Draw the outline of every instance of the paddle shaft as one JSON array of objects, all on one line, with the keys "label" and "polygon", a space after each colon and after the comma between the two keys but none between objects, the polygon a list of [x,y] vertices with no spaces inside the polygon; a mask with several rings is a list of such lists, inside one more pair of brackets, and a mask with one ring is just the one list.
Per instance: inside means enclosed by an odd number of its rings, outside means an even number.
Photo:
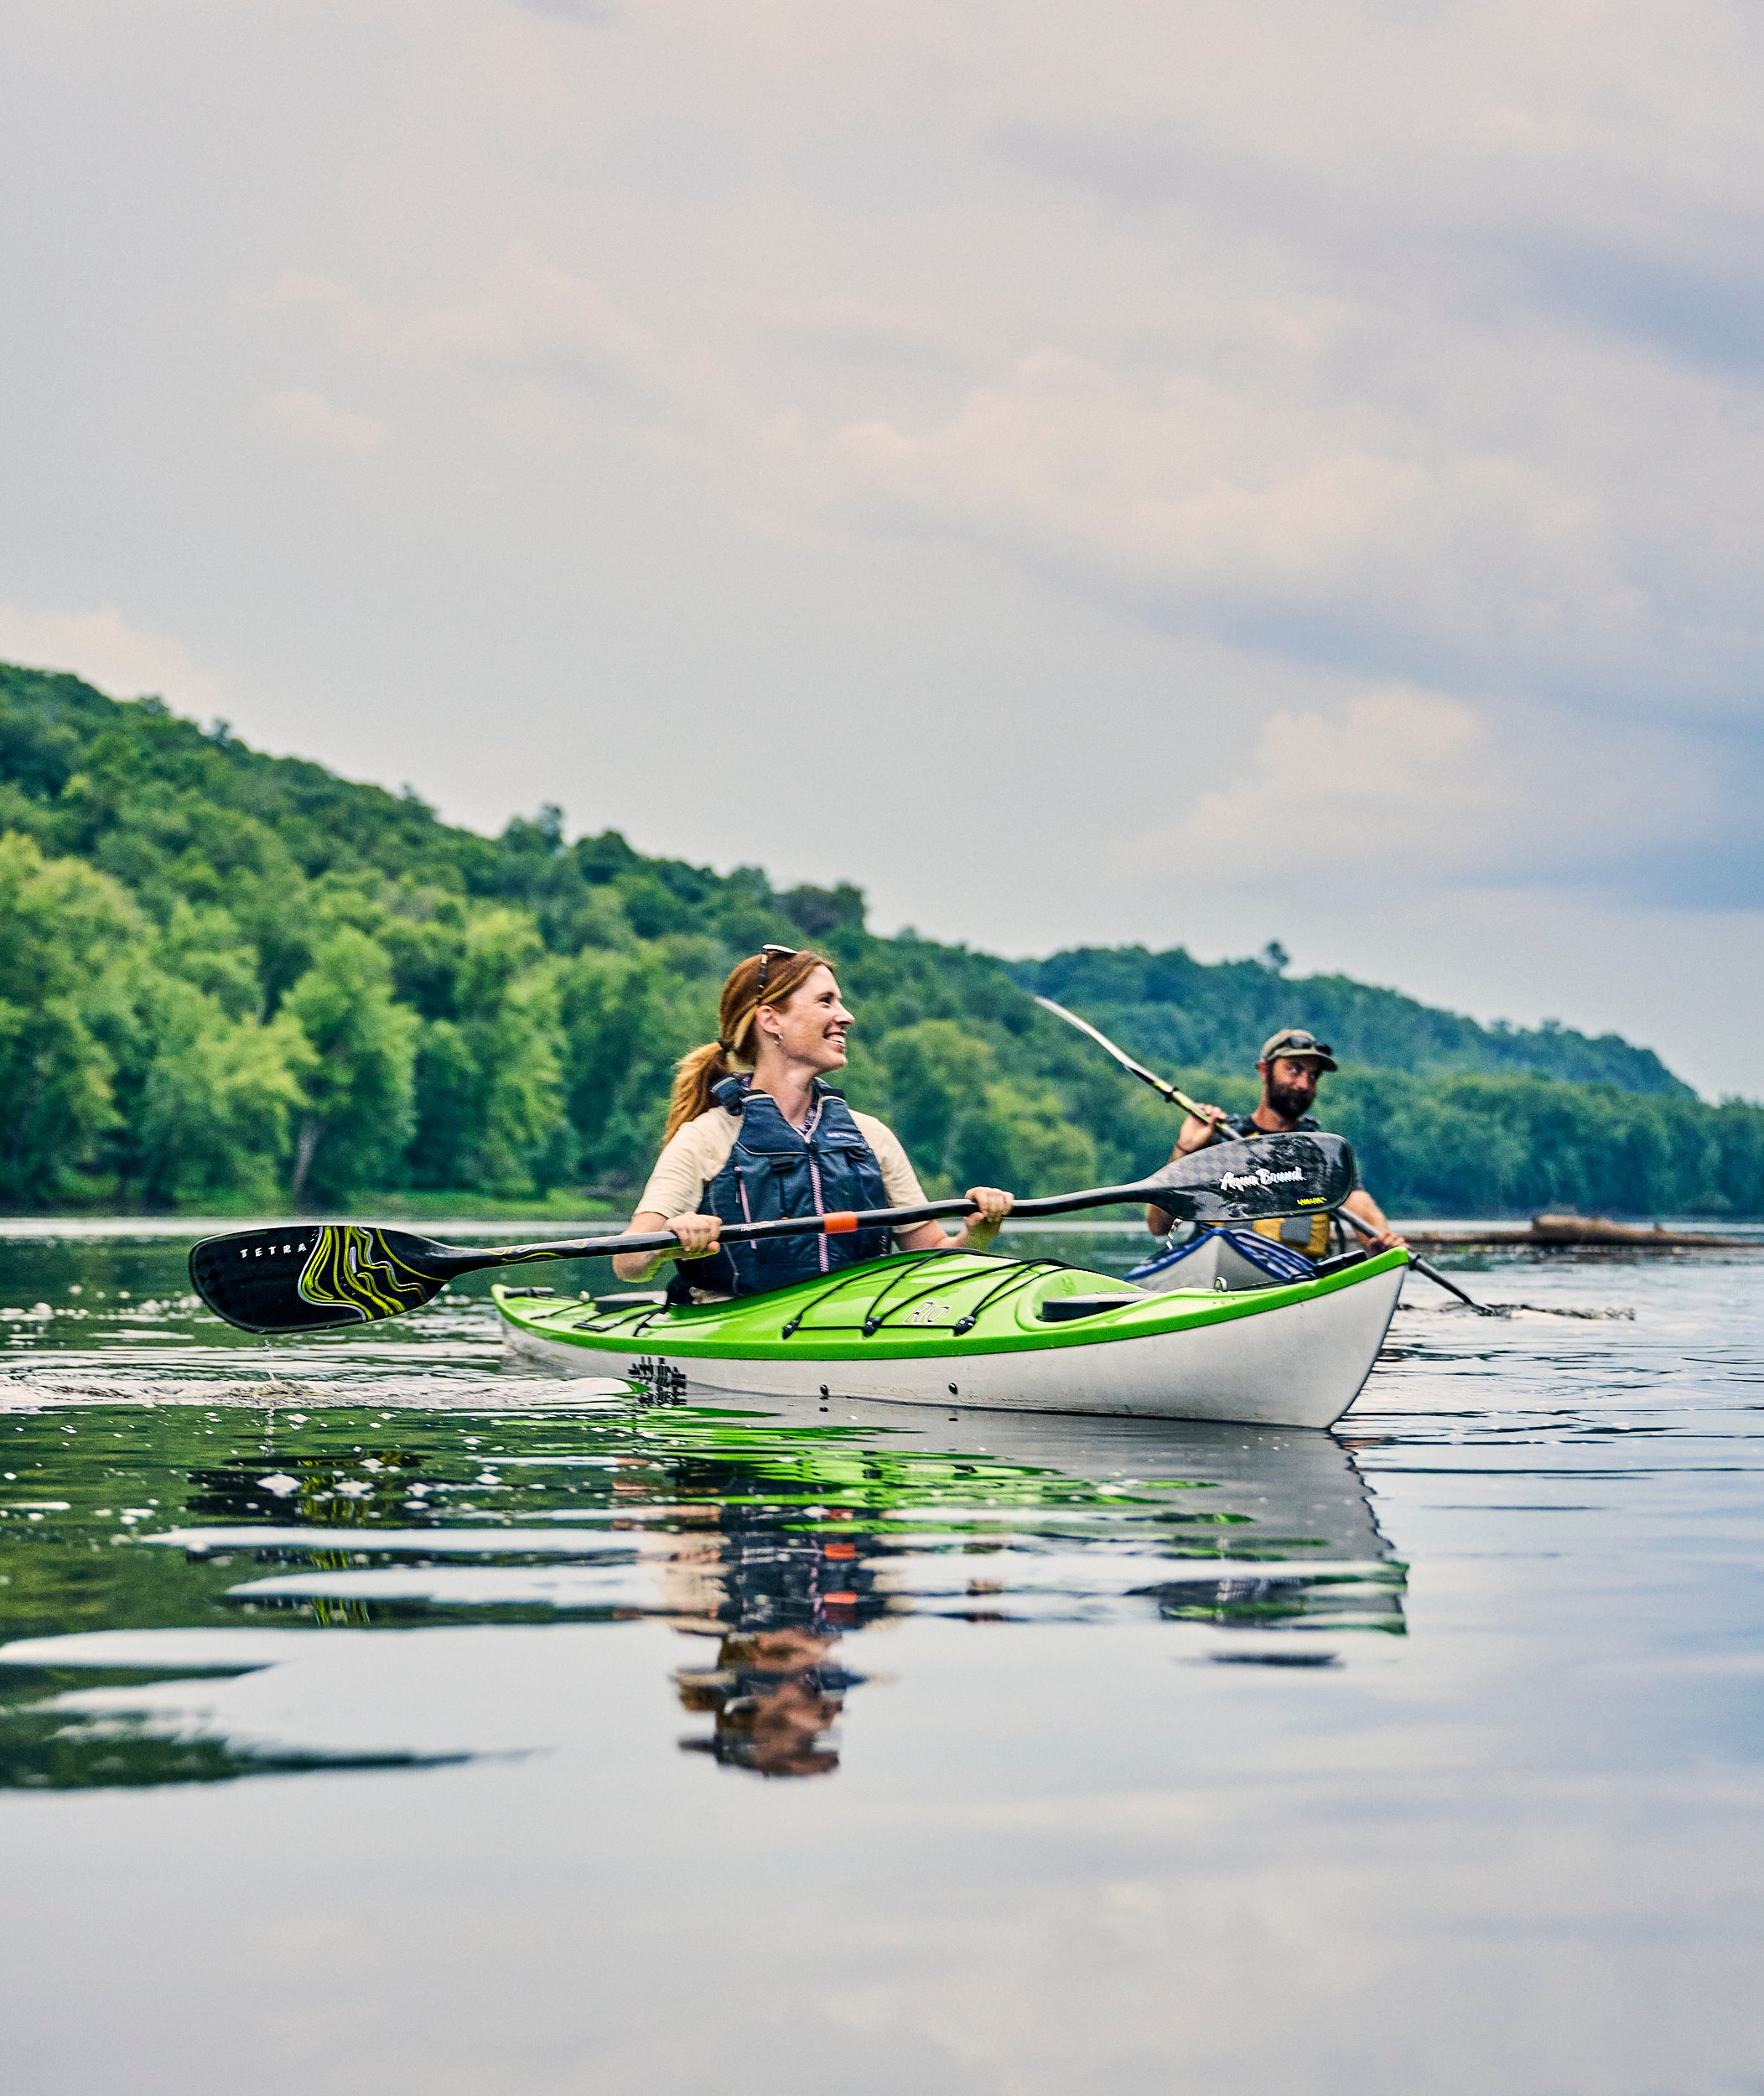
[{"label": "paddle shaft", "polygon": [[1169,1102],[1180,1107],[1190,1115],[1216,1128],[1225,1128],[1229,1118],[1222,1110],[1205,1107],[1133,1058],[1090,1024],[1051,999],[1037,995],[1032,1000],[1089,1036],[1124,1068],[1154,1089]]},{"label": "paddle shaft", "polygon": [[[964,1197],[905,1207],[791,1217],[725,1226],[719,1233],[720,1243],[809,1233],[841,1234],[856,1230],[907,1227],[917,1223],[978,1212],[978,1204]],[[679,1250],[680,1241],[671,1230],[581,1240],[563,1240],[470,1251],[449,1248],[444,1258],[450,1278],[494,1266],[542,1260],[599,1258],[623,1253]],[[1157,1199],[1190,1206],[1185,1190],[1167,1186],[1154,1179],[1127,1185],[1017,1201],[1011,1212],[1014,1217],[1042,1218],[1104,1206]]]},{"label": "paddle shaft", "polygon": [[[1411,1250],[1409,1253],[1409,1263],[1415,1270],[1455,1296],[1478,1314],[1492,1315],[1498,1314],[1489,1307],[1478,1302],[1425,1259]],[[1375,1238],[1378,1233],[1350,1211],[1343,1208],[1335,1212],[1368,1241]]]}]

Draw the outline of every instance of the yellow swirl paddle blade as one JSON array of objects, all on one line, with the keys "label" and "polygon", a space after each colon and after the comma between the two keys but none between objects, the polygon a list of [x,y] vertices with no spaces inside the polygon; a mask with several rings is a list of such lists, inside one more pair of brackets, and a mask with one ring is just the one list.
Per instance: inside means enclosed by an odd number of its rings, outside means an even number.
[{"label": "yellow swirl paddle blade", "polygon": [[348,1326],[402,1315],[433,1299],[459,1268],[458,1258],[443,1246],[403,1232],[357,1224],[303,1222],[205,1240],[193,1248],[189,1264],[192,1284],[208,1307],[229,1324],[259,1334],[280,1334]]}]

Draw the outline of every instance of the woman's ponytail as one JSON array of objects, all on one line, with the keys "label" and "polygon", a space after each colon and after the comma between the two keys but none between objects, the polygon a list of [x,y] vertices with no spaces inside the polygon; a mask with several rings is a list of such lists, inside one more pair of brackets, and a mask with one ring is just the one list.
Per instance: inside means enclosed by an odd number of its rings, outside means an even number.
[{"label": "woman's ponytail", "polygon": [[770,947],[737,965],[725,981],[719,1001],[720,1038],[689,1051],[676,1066],[663,1143],[714,1106],[713,1087],[743,1067],[752,1067],[750,1036],[761,999],[767,1004],[783,1007],[817,969],[831,964],[813,951]]},{"label": "woman's ponytail", "polygon": [[713,1087],[734,1073],[720,1040],[708,1043],[688,1052],[677,1065],[670,1098],[668,1116],[663,1138],[664,1147],[683,1126],[700,1117],[714,1105]]}]

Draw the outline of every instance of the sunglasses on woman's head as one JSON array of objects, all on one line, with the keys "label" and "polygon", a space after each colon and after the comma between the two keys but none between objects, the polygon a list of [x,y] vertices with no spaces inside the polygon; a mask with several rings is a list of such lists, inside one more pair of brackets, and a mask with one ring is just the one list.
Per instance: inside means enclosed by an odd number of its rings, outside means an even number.
[{"label": "sunglasses on woman's head", "polygon": [[782,959],[794,957],[799,950],[780,945],[768,943],[760,948],[757,988],[759,993],[763,994],[766,987],[770,963],[775,957]]}]

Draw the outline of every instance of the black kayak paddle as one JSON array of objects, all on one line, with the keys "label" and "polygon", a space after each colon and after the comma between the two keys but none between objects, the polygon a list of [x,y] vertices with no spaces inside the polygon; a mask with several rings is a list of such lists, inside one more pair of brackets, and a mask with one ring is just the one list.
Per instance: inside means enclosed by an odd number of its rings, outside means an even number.
[{"label": "black kayak paddle", "polygon": [[[397,1229],[359,1223],[302,1222],[233,1233],[198,1243],[189,1258],[191,1282],[205,1305],[225,1321],[249,1332],[278,1336],[379,1321],[418,1309],[461,1275],[499,1266],[678,1249],[672,1231],[483,1248],[455,1248]],[[1019,1201],[1013,1219],[1046,1217],[1120,1203],[1154,1201],[1172,1216],[1201,1223],[1227,1224],[1336,1208],[1355,1183],[1352,1153],[1342,1138],[1325,1134],[1294,1134],[1221,1144],[1180,1160],[1140,1183]],[[975,1204],[963,1197],[902,1208],[811,1216],[729,1226],[720,1233],[724,1243],[815,1232],[897,1227],[975,1212]]]}]

